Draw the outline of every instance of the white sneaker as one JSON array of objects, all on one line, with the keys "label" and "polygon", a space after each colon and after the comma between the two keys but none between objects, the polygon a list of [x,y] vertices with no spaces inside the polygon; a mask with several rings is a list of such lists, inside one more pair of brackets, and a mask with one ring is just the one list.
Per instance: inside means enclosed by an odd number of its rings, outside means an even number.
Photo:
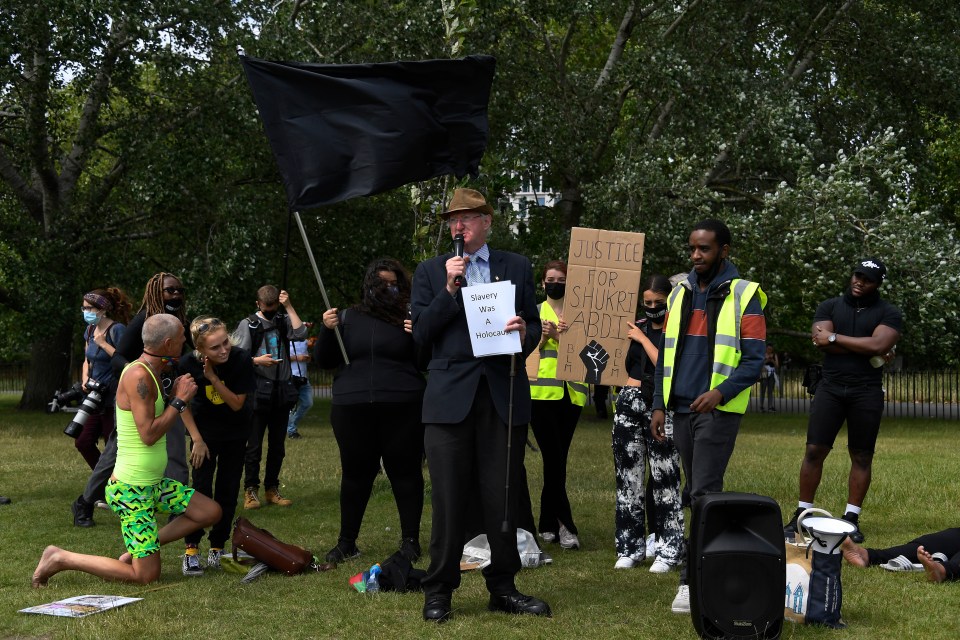
[{"label": "white sneaker", "polygon": [[631,557],[625,556],[620,556],[615,564],[615,569],[630,569],[636,567],[639,563]]},{"label": "white sneaker", "polygon": [[690,613],[689,585],[680,585],[676,596],[672,603],[671,609],[673,613],[683,614]]},{"label": "white sneaker", "polygon": [[182,562],[182,574],[185,576],[203,576],[204,571],[200,563],[199,554],[189,555],[184,554]]},{"label": "white sneaker", "polygon": [[206,565],[208,569],[222,569],[221,558],[224,551],[217,549],[209,549],[207,558]]},{"label": "white sneaker", "polygon": [[567,529],[564,525],[560,525],[559,532],[559,543],[561,548],[571,550],[580,548],[580,543],[578,537]]},{"label": "white sneaker", "polygon": [[656,558],[649,569],[650,573],[658,574],[662,574],[667,573],[672,569],[672,566],[660,557],[656,557]]}]

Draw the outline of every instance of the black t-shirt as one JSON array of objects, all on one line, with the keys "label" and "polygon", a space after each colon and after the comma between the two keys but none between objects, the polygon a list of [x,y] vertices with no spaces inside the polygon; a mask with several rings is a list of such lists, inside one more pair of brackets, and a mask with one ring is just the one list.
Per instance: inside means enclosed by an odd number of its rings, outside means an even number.
[{"label": "black t-shirt", "polygon": [[[870,337],[878,326],[885,325],[902,333],[902,313],[897,307],[877,297],[870,300],[858,300],[847,295],[826,300],[818,306],[813,321],[832,321],[835,333],[852,337]],[[874,368],[869,361],[871,356],[852,353],[826,353],[823,362],[823,374],[825,380],[844,385],[882,385],[883,368]]]},{"label": "black t-shirt", "polygon": [[214,370],[228,389],[239,395],[247,395],[243,407],[238,411],[234,411],[220,396],[203,374],[203,366],[192,352],[180,360],[180,371],[193,377],[199,389],[191,402],[191,409],[202,437],[220,440],[246,440],[249,434],[252,415],[251,404],[255,383],[252,359],[246,351],[238,347],[232,347],[227,362],[215,366]]},{"label": "black t-shirt", "polygon": [[[636,379],[641,381],[641,396],[648,405],[652,403],[654,387],[654,374],[656,366],[654,362],[648,358],[641,343],[631,340],[625,362],[629,377]],[[658,349],[661,342],[662,329],[655,329],[649,321],[644,321],[635,323],[645,334]]]}]

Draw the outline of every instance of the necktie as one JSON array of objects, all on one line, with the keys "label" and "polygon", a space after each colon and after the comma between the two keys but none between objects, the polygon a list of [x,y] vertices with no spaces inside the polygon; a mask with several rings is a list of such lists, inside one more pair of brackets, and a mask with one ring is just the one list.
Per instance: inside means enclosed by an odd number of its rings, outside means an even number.
[{"label": "necktie", "polygon": [[473,286],[481,284],[484,284],[484,279],[478,263],[479,258],[473,256],[467,265],[466,274],[468,286]]}]

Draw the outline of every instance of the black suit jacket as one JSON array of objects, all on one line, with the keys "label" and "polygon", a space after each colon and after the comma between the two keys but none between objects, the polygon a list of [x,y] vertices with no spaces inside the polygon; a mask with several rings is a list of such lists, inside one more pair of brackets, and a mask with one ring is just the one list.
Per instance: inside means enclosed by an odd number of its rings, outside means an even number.
[{"label": "black suit jacket", "polygon": [[[473,356],[461,291],[452,297],[446,290],[446,261],[454,254],[448,253],[423,262],[417,266],[413,279],[411,301],[414,339],[420,345],[432,350],[422,415],[423,423],[454,424],[463,422],[471,408],[482,376],[486,378],[497,413],[507,423],[509,392],[510,355],[477,358]],[[490,282],[509,281],[515,285],[515,308],[526,322],[526,335],[522,348],[522,355],[518,354],[514,379],[513,424],[517,425],[529,423],[531,406],[530,391],[524,364],[526,356],[538,347],[542,330],[536,304],[532,267],[528,259],[522,255],[490,249]]]}]

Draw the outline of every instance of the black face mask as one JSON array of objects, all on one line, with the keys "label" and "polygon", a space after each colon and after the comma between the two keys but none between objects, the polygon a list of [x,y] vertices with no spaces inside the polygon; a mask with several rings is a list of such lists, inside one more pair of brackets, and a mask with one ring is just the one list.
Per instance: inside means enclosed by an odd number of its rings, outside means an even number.
[{"label": "black face mask", "polygon": [[557,300],[563,298],[565,294],[565,283],[555,282],[545,283],[544,287],[546,294],[550,299]]},{"label": "black face mask", "polygon": [[264,318],[269,321],[273,321],[279,311],[276,309],[269,311],[263,310],[261,309],[260,311]]},{"label": "black face mask", "polygon": [[644,307],[644,313],[647,319],[652,322],[660,322],[664,317],[666,312],[667,306],[665,302],[657,304],[653,307]]},{"label": "black face mask", "polygon": [[175,313],[182,307],[183,303],[183,298],[174,298],[176,299],[164,300],[164,306],[165,310],[171,313]]}]

